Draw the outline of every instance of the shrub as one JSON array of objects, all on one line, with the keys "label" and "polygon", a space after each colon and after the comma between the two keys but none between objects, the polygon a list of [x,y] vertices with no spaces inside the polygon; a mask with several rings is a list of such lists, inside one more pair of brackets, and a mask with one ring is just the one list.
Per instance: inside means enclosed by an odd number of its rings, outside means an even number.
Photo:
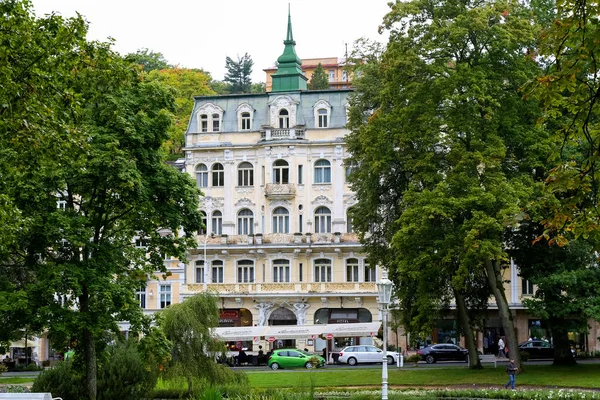
[{"label": "shrub", "polygon": [[98,377],[98,387],[97,392],[99,400],[120,400],[124,398],[131,400],[136,400],[145,397],[156,384],[156,376],[147,371],[144,361],[137,350],[136,345],[130,342],[129,344],[119,344],[112,346],[109,350],[108,360],[99,368]]},{"label": "shrub", "polygon": [[421,360],[421,357],[419,355],[415,354],[412,355],[406,358],[406,362],[411,362],[416,364],[417,362]]},{"label": "shrub", "polygon": [[50,365],[50,360],[46,360],[42,361],[42,367],[49,367]]},{"label": "shrub", "polygon": [[4,364],[0,363],[0,376],[3,373],[8,371],[7,365],[6,367]]},{"label": "shrub", "polygon": [[41,372],[34,382],[32,388],[32,392],[46,392],[51,393],[53,397],[60,397],[64,399],[74,400],[87,399],[86,386],[83,377],[78,369],[72,367],[72,361],[63,361],[57,363],[54,368],[45,370]]}]

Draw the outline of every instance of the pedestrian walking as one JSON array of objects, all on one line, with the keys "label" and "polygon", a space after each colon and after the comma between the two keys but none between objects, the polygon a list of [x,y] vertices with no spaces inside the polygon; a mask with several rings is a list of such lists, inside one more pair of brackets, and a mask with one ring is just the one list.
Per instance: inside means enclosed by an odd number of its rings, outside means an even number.
[{"label": "pedestrian walking", "polygon": [[517,373],[519,369],[515,366],[514,361],[515,360],[511,358],[509,363],[506,369],[506,371],[509,377],[509,381],[504,385],[505,389],[508,389],[509,384],[510,385],[512,390],[515,390],[516,382],[516,373]]},{"label": "pedestrian walking", "polygon": [[501,336],[500,339],[498,341],[498,353],[497,357],[502,358],[506,357],[505,356],[504,351],[505,345],[503,340]]}]

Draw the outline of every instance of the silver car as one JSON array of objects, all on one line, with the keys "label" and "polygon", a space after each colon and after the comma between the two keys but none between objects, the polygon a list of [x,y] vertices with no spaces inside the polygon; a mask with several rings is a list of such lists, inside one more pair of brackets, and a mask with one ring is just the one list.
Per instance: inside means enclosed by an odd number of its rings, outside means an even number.
[{"label": "silver car", "polygon": [[[383,359],[383,351],[375,346],[369,345],[358,345],[354,346],[350,346],[346,347],[340,352],[338,361],[341,363],[346,363],[352,366],[361,363],[382,363]],[[392,364],[396,363],[400,355],[396,352],[386,352],[387,364]]]}]

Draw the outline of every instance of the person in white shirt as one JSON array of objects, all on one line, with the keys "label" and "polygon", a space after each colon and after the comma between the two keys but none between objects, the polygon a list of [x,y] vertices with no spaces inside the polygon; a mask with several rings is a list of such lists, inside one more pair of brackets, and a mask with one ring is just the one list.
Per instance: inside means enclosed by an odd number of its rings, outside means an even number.
[{"label": "person in white shirt", "polygon": [[498,353],[497,357],[502,358],[506,357],[505,356],[504,352],[505,344],[502,338],[502,336],[498,341]]}]

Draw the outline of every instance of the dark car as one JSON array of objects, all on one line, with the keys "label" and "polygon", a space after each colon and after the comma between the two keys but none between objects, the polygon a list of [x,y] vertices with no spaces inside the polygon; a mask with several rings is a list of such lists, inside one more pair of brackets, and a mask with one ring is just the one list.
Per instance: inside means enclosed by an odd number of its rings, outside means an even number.
[{"label": "dark car", "polygon": [[519,344],[519,348],[521,352],[527,352],[529,355],[529,359],[552,359],[554,356],[554,350],[552,345],[548,341],[542,340],[530,340]]},{"label": "dark car", "polygon": [[440,361],[463,361],[468,362],[468,350],[453,344],[434,344],[436,345],[431,345],[417,351],[417,353],[421,358],[423,360],[430,364]]}]

